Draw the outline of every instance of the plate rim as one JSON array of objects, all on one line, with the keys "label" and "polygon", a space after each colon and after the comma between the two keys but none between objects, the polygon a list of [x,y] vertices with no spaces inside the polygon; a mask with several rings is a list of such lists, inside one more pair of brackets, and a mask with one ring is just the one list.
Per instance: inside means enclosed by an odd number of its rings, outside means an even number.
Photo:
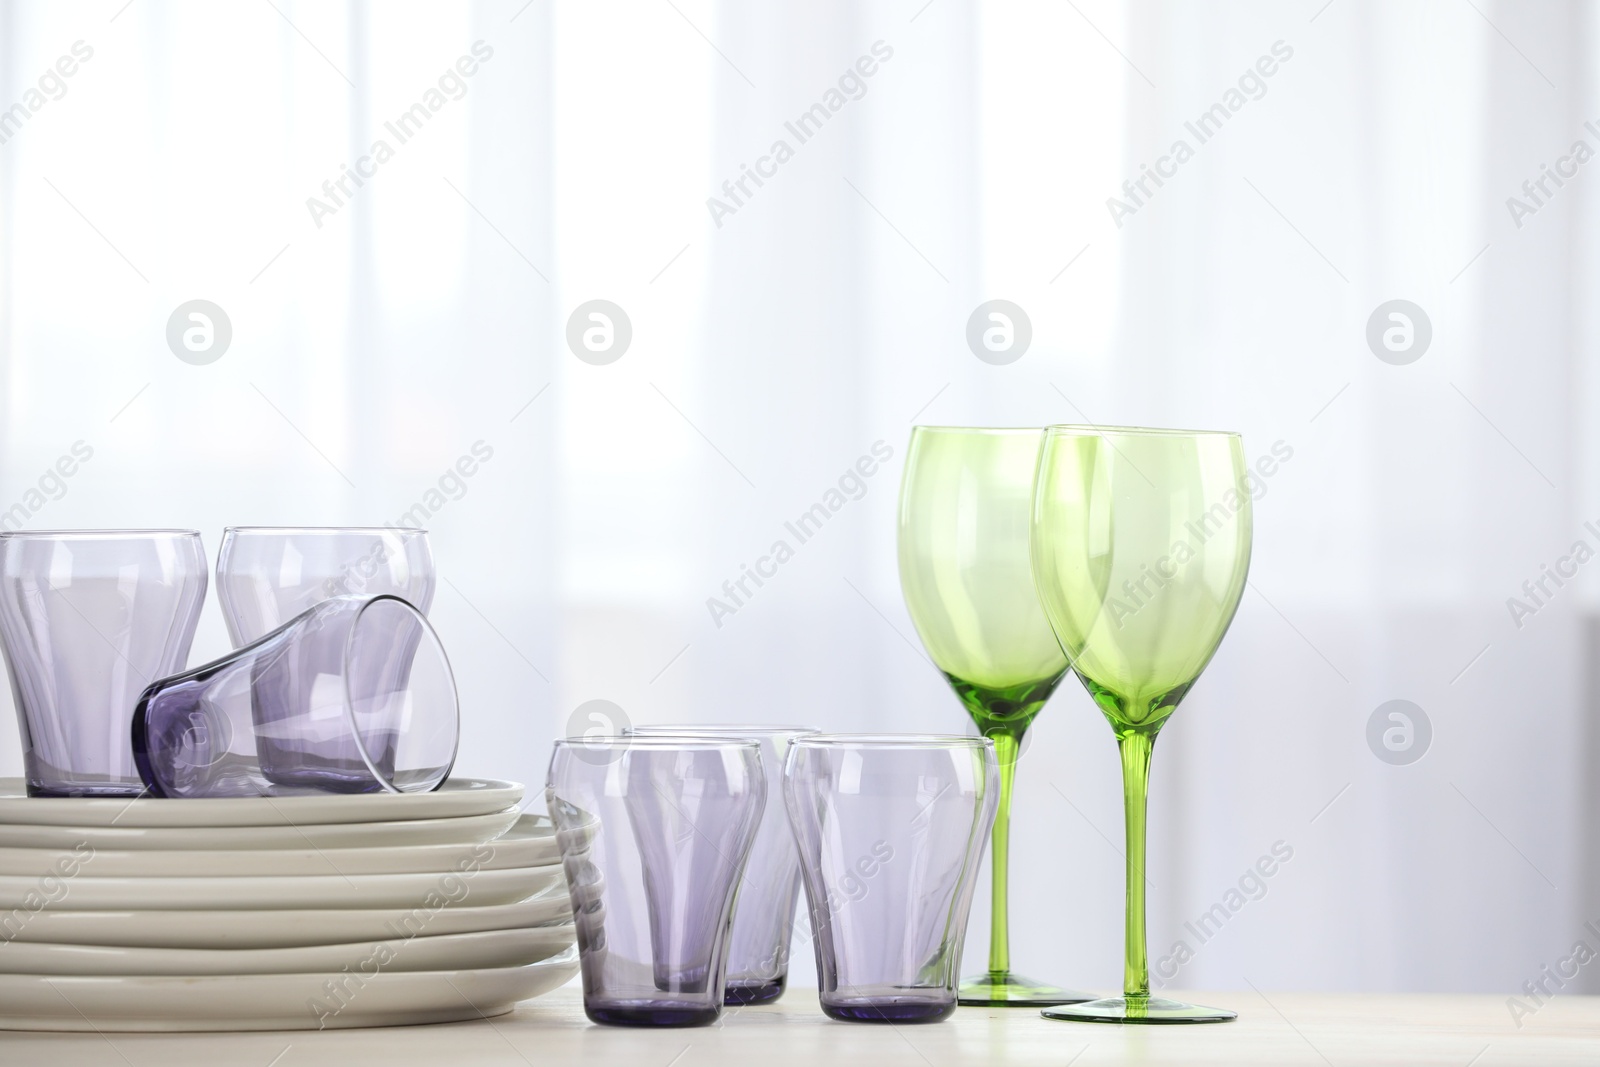
[{"label": "plate rim", "polygon": [[[473,850],[482,845],[556,843],[556,830],[548,815],[540,813],[524,813],[502,834],[482,841],[434,842],[419,844],[388,844],[316,847],[310,843],[282,848],[254,848],[223,849],[201,848],[131,848],[95,847],[85,865],[105,858],[129,863],[141,857],[156,857],[175,863],[175,857],[205,855],[220,863],[230,859],[255,858],[289,854],[301,859],[322,858],[337,872],[339,860],[372,859],[385,854],[413,854],[421,851],[439,857],[441,863],[446,855]],[[72,847],[14,846],[0,844],[0,877],[37,877],[62,858],[77,856]],[[12,853],[24,854],[14,857],[17,864],[39,861],[38,872],[27,875],[7,872],[6,863]],[[95,875],[91,872],[85,876],[134,878],[157,877],[229,877],[225,875]],[[450,873],[445,870],[422,869],[415,871],[374,872],[370,871],[344,872],[361,874]],[[519,864],[514,866],[543,866],[547,864]],[[553,862],[560,862],[558,847]],[[264,875],[243,875],[240,877],[268,877]]]},{"label": "plate rim", "polygon": [[[170,835],[177,838],[199,833],[236,835],[258,832],[267,837],[298,832],[300,842],[311,841],[310,835],[328,832],[376,831],[402,837],[471,820],[478,826],[502,819],[520,810],[513,805],[493,812],[435,818],[420,818],[340,823],[319,823],[243,826],[162,826],[156,827],[108,826],[82,826],[10,823],[0,820],[0,839],[11,830],[35,831],[45,834],[61,834],[65,839],[83,835],[98,836],[113,835],[112,840],[133,843],[148,839],[145,835]],[[384,844],[369,846],[318,846],[313,841],[310,847],[410,847],[400,842],[391,841]],[[454,843],[473,844],[496,839],[496,834],[483,837],[470,836]],[[256,850],[296,849],[299,845],[253,845]],[[501,835],[515,823],[517,817],[513,816],[512,821],[500,830]],[[190,846],[205,850],[211,846]],[[65,851],[73,850],[70,844]]]},{"label": "plate rim", "polygon": [[[120,984],[132,982],[150,982],[161,984],[217,979],[253,982],[276,979],[305,978],[325,979],[339,972],[310,971],[267,974],[183,975],[75,975],[63,976],[26,973],[0,975],[0,980],[59,981],[86,984]],[[438,969],[426,971],[381,971],[367,980],[380,980],[386,976],[405,975],[410,980],[447,975],[479,973],[505,974],[580,962],[580,950],[575,942],[560,953],[545,960],[503,967]]]},{"label": "plate rim", "polygon": [[[469,947],[496,943],[507,935],[521,935],[544,946],[553,938],[560,943],[547,959],[563,953],[576,943],[575,921],[570,918],[562,922],[432,934],[423,933],[407,938],[398,936],[304,945],[254,947],[250,948],[228,947],[193,948],[182,946],[85,945],[68,942],[18,942],[29,951],[50,954],[59,953],[80,957],[84,953],[133,955],[138,966],[150,966],[149,960],[140,961],[141,954],[158,953],[176,960],[179,954],[194,954],[215,963],[244,954],[258,957],[266,952],[283,956],[323,952],[358,959],[374,951],[379,944],[426,943],[447,948],[457,945]],[[157,974],[138,972],[127,974],[57,974],[45,975],[27,971],[0,971],[4,974],[55,978],[78,977],[205,977],[227,976],[230,972],[199,970]],[[324,972],[303,969],[299,970],[231,972],[235,976],[263,974],[310,974]],[[525,966],[544,961],[534,960],[527,964],[513,964],[508,966]],[[456,969],[494,969],[468,966]],[[106,962],[116,962],[113,955]],[[566,927],[566,933],[556,933]]]},{"label": "plate rim", "polygon": [[[282,928],[278,909],[246,908],[208,911],[138,908],[88,908],[77,911],[53,910],[46,911],[46,929],[53,928],[57,936],[88,926],[88,934],[100,939],[123,936],[114,929],[134,924],[148,935],[156,925],[167,928],[177,921],[187,920],[188,937],[201,940],[199,929],[212,932],[226,927],[235,933],[257,931],[264,926]],[[453,904],[441,914],[462,918],[468,923],[512,924],[526,922],[517,909],[541,912],[555,907],[560,917],[531,923],[536,926],[571,921],[570,895],[563,881],[553,881],[550,885],[521,900],[507,903]],[[312,908],[294,909],[304,923],[337,930],[351,923],[396,918],[406,910],[399,908]],[[350,942],[349,933],[328,935],[317,933],[301,935],[315,937],[333,936],[342,942]],[[131,945],[124,943],[108,947],[189,947],[157,944]],[[257,944],[248,947],[298,947],[293,945]],[[247,947],[236,942],[222,946],[231,949]],[[259,932],[243,939],[260,942]],[[503,925],[490,925],[482,929],[507,928]]]},{"label": "plate rim", "polygon": [[[330,1022],[318,1018],[267,1014],[217,1019],[196,1015],[107,1016],[91,1005],[87,1013],[74,1004],[72,1014],[41,1015],[0,1008],[0,1030],[41,1032],[162,1033],[279,1030],[283,1029],[366,1028],[485,1018],[508,1013],[520,1003],[546,995],[571,981],[582,969],[576,944],[545,960],[509,967],[402,972],[382,970],[367,981],[393,985],[419,985],[427,980],[444,978],[465,1004],[443,1007],[361,1010],[359,997],[350,1002],[357,1009],[347,1017],[342,1012]],[[86,976],[0,975],[0,987],[11,984],[31,989],[63,983],[81,990],[94,986],[116,988],[119,984],[133,993],[141,990],[130,982],[146,983],[142,989],[152,993],[193,989],[198,985],[212,990],[218,980],[258,986],[297,979],[309,982],[334,977],[322,972],[283,974],[235,975]],[[548,970],[565,976],[529,995],[498,994],[473,1000],[457,987],[454,978],[469,983],[500,979],[510,980],[518,973],[534,976]],[[135,1020],[148,1025],[129,1027]]]},{"label": "plate rim", "polygon": [[[14,776],[0,777],[0,825],[111,829],[228,828],[271,826],[328,825],[457,817],[470,814],[491,814],[517,806],[527,794],[526,784],[510,780],[464,776],[448,778],[438,789],[426,793],[314,794],[278,797],[204,798],[32,797],[26,794],[25,779]],[[430,810],[441,807],[449,809],[440,814],[422,817],[407,809]],[[497,803],[494,809],[482,809],[485,803]]]},{"label": "plate rim", "polygon": [[[69,891],[48,906],[51,911],[170,911],[188,914],[204,911],[248,910],[281,912],[288,918],[302,910],[335,910],[326,904],[308,903],[306,898],[331,900],[346,892],[370,898],[387,892],[396,898],[343,910],[404,911],[424,907],[432,895],[452,892],[444,883],[449,878],[463,879],[463,885],[480,886],[479,892],[500,895],[517,891],[522,880],[537,880],[537,886],[515,900],[504,900],[500,903],[517,903],[553,884],[567,884],[562,862],[529,867],[479,870],[472,872],[410,872],[386,875],[204,876],[189,878],[106,878],[94,880],[81,876],[68,880]],[[39,879],[20,876],[0,877],[0,889],[17,893],[18,904],[0,898],[0,911],[26,911],[26,893],[38,891]],[[259,906],[243,909],[206,907],[211,900],[226,903],[245,894],[277,902],[277,906]],[[109,900],[90,899],[77,908],[72,905],[92,893],[105,895]]]}]

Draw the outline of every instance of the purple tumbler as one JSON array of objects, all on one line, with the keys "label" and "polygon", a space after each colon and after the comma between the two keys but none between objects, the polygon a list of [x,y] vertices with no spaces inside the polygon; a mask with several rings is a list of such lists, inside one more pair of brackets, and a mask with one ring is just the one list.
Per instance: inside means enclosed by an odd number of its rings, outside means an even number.
[{"label": "purple tumbler", "polygon": [[129,730],[139,692],[152,682],[184,668],[207,588],[207,565],[199,533],[188,530],[83,530],[0,532],[0,633],[22,735],[27,791],[34,796],[138,796],[143,789],[129,744]]},{"label": "purple tumbler", "polygon": [[767,789],[758,743],[751,740],[629,736],[558,739],[547,776],[547,804],[558,831],[573,908],[582,971],[585,1012],[594,1022],[638,1026],[692,1026],[712,1023],[722,1014],[730,929],[736,893],[761,817]]},{"label": "purple tumbler", "polygon": [[985,738],[958,736],[811,734],[790,743],[784,778],[787,809],[799,849],[815,945],[821,1006],[832,1019],[866,1022],[933,1022],[955,1011],[961,953],[980,859],[998,804],[999,777],[993,742]]}]

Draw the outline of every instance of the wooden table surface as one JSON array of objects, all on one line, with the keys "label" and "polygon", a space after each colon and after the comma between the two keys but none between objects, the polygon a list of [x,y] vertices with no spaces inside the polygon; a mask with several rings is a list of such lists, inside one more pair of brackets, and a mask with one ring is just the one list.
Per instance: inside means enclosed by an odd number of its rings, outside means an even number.
[{"label": "wooden table surface", "polygon": [[1490,1067],[1501,1065],[1600,1065],[1600,997],[1559,996],[1516,1027],[1501,996],[1299,994],[1246,991],[1182,995],[1190,1000],[1234,1008],[1239,1021],[1214,1025],[1125,1027],[1047,1021],[1035,1011],[962,1008],[946,1023],[898,1027],[833,1022],[821,1014],[811,990],[793,990],[774,1006],[728,1011],[715,1027],[655,1031],[593,1026],[583,1015],[579,989],[572,984],[494,1020],[444,1025],[349,1031],[174,1035],[0,1033],[0,1063],[6,1066],[246,1067],[504,1065],[582,1064],[586,1067],[779,1067],[817,1063],[830,1067],[943,1067],[947,1064],[1008,1064],[1077,1067],[1111,1064],[1331,1066],[1389,1064]]}]

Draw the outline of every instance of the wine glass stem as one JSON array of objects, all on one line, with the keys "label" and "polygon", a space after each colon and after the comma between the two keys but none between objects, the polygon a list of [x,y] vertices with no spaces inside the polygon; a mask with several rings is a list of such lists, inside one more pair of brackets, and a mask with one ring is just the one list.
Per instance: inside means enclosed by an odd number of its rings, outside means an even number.
[{"label": "wine glass stem", "polygon": [[1149,997],[1149,986],[1146,923],[1145,875],[1148,774],[1155,735],[1153,731],[1130,729],[1117,735],[1123,774],[1125,810],[1126,907],[1124,992],[1127,997]]},{"label": "wine glass stem", "polygon": [[989,971],[992,977],[1009,973],[1008,878],[1010,812],[1017,756],[1019,752],[1020,737],[1007,732],[997,731],[990,736],[995,745],[1000,778],[1000,795],[991,836],[992,854],[992,890]]}]

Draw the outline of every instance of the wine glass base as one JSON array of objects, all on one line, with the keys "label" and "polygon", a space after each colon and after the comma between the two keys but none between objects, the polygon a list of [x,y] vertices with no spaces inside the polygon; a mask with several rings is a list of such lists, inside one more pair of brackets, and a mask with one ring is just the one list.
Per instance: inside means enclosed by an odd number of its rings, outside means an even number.
[{"label": "wine glass base", "polygon": [[958,1004],[963,1006],[1018,1007],[1037,1007],[1074,1004],[1095,999],[1093,995],[1040,982],[1012,972],[987,972],[963,980],[958,989]]},{"label": "wine glass base", "polygon": [[1229,1010],[1188,1004],[1157,997],[1112,997],[1044,1009],[1040,1014],[1046,1018],[1070,1021],[1146,1024],[1183,1024],[1233,1021],[1238,1014]]}]

